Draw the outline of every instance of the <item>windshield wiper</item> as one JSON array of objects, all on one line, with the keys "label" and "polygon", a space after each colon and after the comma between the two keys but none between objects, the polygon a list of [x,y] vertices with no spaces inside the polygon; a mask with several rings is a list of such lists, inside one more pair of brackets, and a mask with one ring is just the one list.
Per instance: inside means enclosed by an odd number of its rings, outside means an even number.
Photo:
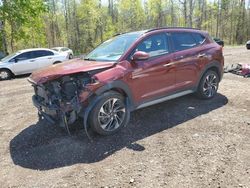
[{"label": "windshield wiper", "polygon": [[84,60],[93,61],[97,61],[95,59],[89,58],[84,58]]}]

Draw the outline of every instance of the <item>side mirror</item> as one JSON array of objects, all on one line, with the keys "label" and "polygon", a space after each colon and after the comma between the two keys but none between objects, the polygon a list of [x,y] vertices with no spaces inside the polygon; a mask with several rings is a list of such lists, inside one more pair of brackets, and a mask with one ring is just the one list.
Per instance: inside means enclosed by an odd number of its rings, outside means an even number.
[{"label": "side mirror", "polygon": [[150,58],[148,57],[150,57],[148,53],[141,51],[137,51],[137,53],[136,51],[132,57],[133,62],[134,61],[141,60],[146,60]]}]

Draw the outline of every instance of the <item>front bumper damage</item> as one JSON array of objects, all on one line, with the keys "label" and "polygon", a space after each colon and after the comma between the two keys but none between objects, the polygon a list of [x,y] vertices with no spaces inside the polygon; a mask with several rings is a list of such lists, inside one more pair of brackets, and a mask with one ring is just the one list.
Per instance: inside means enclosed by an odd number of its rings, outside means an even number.
[{"label": "front bumper damage", "polygon": [[[66,129],[69,135],[70,133],[69,126],[75,122],[79,117],[84,117],[85,111],[88,107],[88,103],[85,99],[91,96],[91,91],[84,87],[80,89],[76,89],[72,95],[73,88],[69,85],[67,89],[70,90],[71,97],[65,99],[65,95],[57,94],[63,91],[57,92],[59,91],[52,92],[48,85],[38,84],[34,83],[32,80],[28,79],[28,80],[32,85],[36,94],[32,96],[32,101],[34,106],[38,109],[38,114],[39,120],[45,120],[51,124],[55,124]],[[52,88],[56,90],[55,85],[57,86],[54,82]],[[84,125],[85,129],[87,133],[87,125]]]},{"label": "front bumper damage", "polygon": [[36,95],[33,95],[32,98],[33,105],[38,109],[38,116],[39,120],[45,120],[51,124],[58,124],[60,127],[65,128],[69,135],[70,133],[69,125],[73,124],[77,119],[79,116],[83,116],[80,113],[84,111],[83,107],[79,101],[75,101],[74,103],[69,103],[65,106],[61,107],[63,106],[50,105],[50,104],[47,105],[41,102]]}]

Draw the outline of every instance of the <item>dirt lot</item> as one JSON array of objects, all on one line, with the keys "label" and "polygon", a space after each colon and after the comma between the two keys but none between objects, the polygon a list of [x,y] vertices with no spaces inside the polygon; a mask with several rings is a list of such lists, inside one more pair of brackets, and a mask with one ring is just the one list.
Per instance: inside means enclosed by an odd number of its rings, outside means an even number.
[{"label": "dirt lot", "polygon": [[[191,95],[133,112],[129,125],[118,134],[110,137],[95,137],[93,142],[89,141],[83,131],[75,132],[73,136],[69,136],[59,128],[47,124],[43,122],[38,122],[36,109],[32,106],[31,99],[33,91],[25,77],[18,78],[13,80],[0,82],[0,187],[143,187],[250,187],[250,78],[244,78],[230,74],[225,74],[220,86],[218,95],[210,101],[199,100]],[[243,47],[224,48],[226,63],[250,63],[250,52]]]}]

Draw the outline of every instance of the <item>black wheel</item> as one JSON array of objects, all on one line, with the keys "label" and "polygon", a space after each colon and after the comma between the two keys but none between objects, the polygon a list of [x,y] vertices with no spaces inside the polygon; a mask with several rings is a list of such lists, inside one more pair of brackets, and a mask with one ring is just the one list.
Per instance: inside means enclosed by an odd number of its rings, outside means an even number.
[{"label": "black wheel", "polygon": [[7,80],[11,78],[12,76],[11,72],[9,70],[3,69],[1,70],[0,71],[0,80]]},{"label": "black wheel", "polygon": [[249,51],[250,49],[250,44],[247,44],[246,47]]},{"label": "black wheel", "polygon": [[128,123],[129,119],[129,111],[125,103],[125,98],[120,94],[116,92],[110,91],[111,92],[104,93],[101,97],[101,98],[94,107],[90,114],[88,121],[92,129],[97,133],[101,135],[110,135],[115,133],[118,131]]},{"label": "black wheel", "polygon": [[73,55],[71,53],[69,56],[69,59],[73,59]]},{"label": "black wheel", "polygon": [[215,71],[209,70],[203,76],[200,81],[200,83],[198,87],[197,93],[198,97],[202,98],[203,99],[208,99],[212,98],[216,95],[219,84],[219,77],[217,73]]}]

